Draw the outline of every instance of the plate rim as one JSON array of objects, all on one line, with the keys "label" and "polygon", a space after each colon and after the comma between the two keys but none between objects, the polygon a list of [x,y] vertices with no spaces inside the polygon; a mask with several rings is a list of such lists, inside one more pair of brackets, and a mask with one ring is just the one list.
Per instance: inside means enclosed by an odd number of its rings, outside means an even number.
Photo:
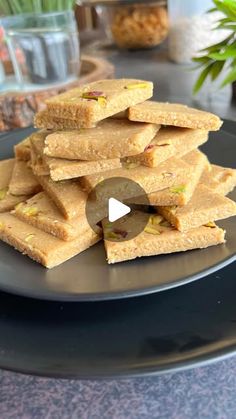
[{"label": "plate rim", "polygon": [[[229,258],[224,259],[220,264],[215,264],[210,268],[202,271],[193,275],[188,276],[179,281],[175,283],[170,283],[147,288],[141,291],[138,289],[124,292],[120,291],[109,293],[96,293],[90,294],[86,293],[61,295],[54,291],[53,291],[52,295],[48,290],[46,294],[42,294],[36,293],[26,290],[26,292],[20,288],[18,288],[0,284],[0,291],[8,293],[12,295],[39,300],[45,301],[60,302],[98,302],[132,298],[136,298],[161,292],[187,285],[200,279],[208,276],[227,266],[236,261],[236,253]],[[205,249],[195,249],[198,250],[207,250]]]},{"label": "plate rim", "polygon": [[37,370],[30,368],[11,367],[7,365],[2,364],[0,359],[0,369],[10,372],[16,373],[20,373],[24,375],[53,379],[90,380],[99,380],[121,379],[140,378],[160,376],[166,374],[176,373],[181,371],[187,371],[192,369],[211,365],[218,362],[226,360],[236,355],[236,337],[235,339],[235,343],[223,348],[213,351],[209,351],[199,356],[174,362],[160,367],[153,362],[152,366],[146,367],[147,366],[142,367],[138,366],[134,369],[128,368],[119,372],[112,370],[112,368],[107,368],[108,371],[102,369],[95,374],[85,373],[80,374],[79,372],[71,373],[49,372]]}]

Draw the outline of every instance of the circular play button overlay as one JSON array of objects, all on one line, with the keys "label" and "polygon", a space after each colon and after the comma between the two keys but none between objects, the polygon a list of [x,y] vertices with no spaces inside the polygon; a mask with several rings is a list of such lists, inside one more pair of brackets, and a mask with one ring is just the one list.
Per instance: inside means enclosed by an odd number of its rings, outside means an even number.
[{"label": "circular play button overlay", "polygon": [[93,230],[97,232],[97,224],[101,225],[103,230],[105,240],[116,242],[130,240],[139,235],[145,229],[150,217],[148,211],[150,203],[147,195],[141,186],[132,180],[121,177],[113,177],[101,181],[90,191],[86,205],[86,216],[89,224]]}]

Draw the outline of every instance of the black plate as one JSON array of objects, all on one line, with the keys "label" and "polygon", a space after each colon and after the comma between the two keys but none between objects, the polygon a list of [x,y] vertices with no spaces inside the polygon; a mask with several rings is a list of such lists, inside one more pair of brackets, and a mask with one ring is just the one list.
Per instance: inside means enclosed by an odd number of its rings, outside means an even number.
[{"label": "black plate", "polygon": [[[156,292],[182,285],[205,276],[227,265],[236,258],[236,216],[219,224],[227,229],[227,244],[201,250],[197,250],[176,254],[145,258],[129,262],[122,263],[110,266],[106,263],[104,250],[102,242],[58,267],[51,270],[47,270],[16,251],[4,243],[0,243],[0,289],[11,293],[43,299],[63,301],[100,300],[128,297]],[[236,123],[227,121],[220,132],[213,133],[210,140],[203,148],[209,157],[211,161],[226,166],[235,167]],[[2,159],[12,155],[13,145],[28,135],[31,130],[26,130],[19,130],[1,137],[0,144],[0,155]],[[232,196],[236,200],[236,192]]]},{"label": "black plate", "polygon": [[0,368],[41,375],[59,377],[91,378],[148,374],[157,374],[209,363],[214,359],[225,358],[236,351],[236,306],[235,302],[236,286],[235,276],[236,262],[203,280],[167,291],[143,297],[107,302],[86,302],[68,303],[50,302],[28,299],[0,293]]}]

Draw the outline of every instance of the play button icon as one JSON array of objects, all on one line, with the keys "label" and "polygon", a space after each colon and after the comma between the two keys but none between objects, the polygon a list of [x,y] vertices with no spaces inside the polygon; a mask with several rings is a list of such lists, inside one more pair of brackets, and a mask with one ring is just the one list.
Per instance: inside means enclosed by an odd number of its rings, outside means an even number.
[{"label": "play button icon", "polygon": [[114,222],[131,212],[131,208],[118,200],[114,198],[109,198],[108,205],[108,216],[109,222]]},{"label": "play button icon", "polygon": [[[97,232],[97,226],[109,226],[109,234],[105,240],[116,241],[116,237],[123,241],[132,239],[141,233],[146,226],[150,216],[148,212],[149,206],[149,202],[148,197],[143,189],[139,184],[128,178],[120,177],[111,177],[101,181],[93,188],[89,192],[86,205],[86,217],[90,226]],[[132,199],[137,197],[142,197],[142,205],[137,206],[132,204]],[[135,218],[134,215],[137,211],[142,212],[144,216]],[[128,226],[126,232],[126,222],[132,218],[132,227]]]}]

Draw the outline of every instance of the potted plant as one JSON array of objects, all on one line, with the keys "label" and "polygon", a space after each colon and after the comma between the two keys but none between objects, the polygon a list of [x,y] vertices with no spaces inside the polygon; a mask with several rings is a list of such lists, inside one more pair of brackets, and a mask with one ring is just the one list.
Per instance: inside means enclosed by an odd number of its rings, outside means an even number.
[{"label": "potted plant", "polygon": [[[23,87],[25,83],[42,84],[47,84],[67,82],[74,79],[78,76],[79,62],[79,42],[76,24],[72,8],[74,4],[74,0],[37,0],[33,1],[25,0],[1,0],[0,7],[0,13],[5,16],[0,18],[0,24],[4,30],[5,37],[18,85]],[[24,60],[18,61],[19,51]]]},{"label": "potted plant", "polygon": [[215,7],[208,11],[211,13],[218,11],[222,12],[224,16],[219,20],[215,29],[216,30],[228,30],[228,36],[223,41],[208,47],[202,50],[203,54],[199,57],[193,58],[193,61],[198,64],[197,68],[201,68],[202,70],[194,86],[193,92],[196,93],[201,89],[206,79],[210,77],[212,81],[216,80],[223,70],[226,74],[220,86],[223,87],[232,82],[234,89],[234,95],[236,95],[235,83],[236,81],[236,0],[213,0]]}]

